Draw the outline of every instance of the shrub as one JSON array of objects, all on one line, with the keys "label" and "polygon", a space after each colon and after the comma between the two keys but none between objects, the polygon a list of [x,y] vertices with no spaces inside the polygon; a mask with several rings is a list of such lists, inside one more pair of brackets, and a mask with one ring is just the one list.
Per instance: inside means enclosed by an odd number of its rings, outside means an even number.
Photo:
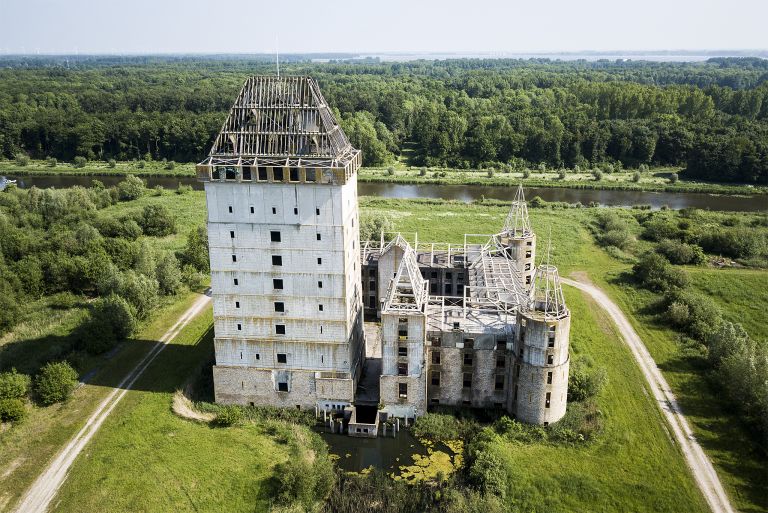
[{"label": "shrub", "polygon": [[222,408],[217,414],[213,421],[213,424],[220,427],[228,427],[241,425],[245,419],[242,408],[236,405],[229,405]]},{"label": "shrub", "polygon": [[387,174],[388,176],[392,176],[396,173],[395,172],[394,168],[390,167],[387,170]]},{"label": "shrub", "polygon": [[419,176],[426,176],[427,174],[427,169],[423,167],[422,167],[419,172]]},{"label": "shrub", "polygon": [[[190,265],[199,271],[208,272],[210,267],[207,229],[202,225],[192,230],[188,233],[185,247],[179,254],[179,260],[184,263]],[[365,240],[363,232],[366,220],[363,216],[360,228],[361,235],[361,239]]]},{"label": "shrub", "polygon": [[566,171],[563,169],[561,169],[558,174],[558,178],[561,180],[565,180],[566,178]]},{"label": "shrub", "polygon": [[582,401],[595,396],[603,389],[607,381],[607,373],[604,368],[592,369],[580,360],[576,360],[569,372],[568,383],[568,401]]},{"label": "shrub", "polygon": [[181,269],[181,280],[191,290],[198,290],[204,285],[205,275],[189,264],[184,264]]},{"label": "shrub", "polygon": [[598,170],[597,168],[592,170],[592,174],[596,182],[602,180],[603,176],[603,172],[599,169]]},{"label": "shrub", "polygon": [[669,321],[674,323],[688,334],[700,341],[704,340],[708,333],[718,328],[722,321],[721,313],[712,299],[700,293],[688,290],[671,290],[665,296],[665,302],[667,306],[666,314]]},{"label": "shrub", "polygon": [[162,237],[176,233],[176,226],[175,219],[168,208],[163,205],[154,204],[145,206],[138,221],[145,235]]},{"label": "shrub", "polygon": [[167,170],[173,170],[175,167],[175,162],[173,161],[168,161],[167,163],[166,161],[164,168]]},{"label": "shrub", "polygon": [[461,437],[461,427],[460,422],[455,416],[448,414],[429,413],[417,418],[413,426],[413,432],[416,437],[440,441],[453,440]]},{"label": "shrub", "polygon": [[526,179],[530,178],[531,174],[530,170],[529,169],[525,169],[523,172],[523,178]]},{"label": "shrub", "polygon": [[682,270],[672,268],[667,259],[661,255],[653,252],[650,252],[643,255],[633,267],[633,273],[636,279],[645,287],[651,290],[658,291],[665,291],[671,288],[676,287],[681,288],[686,286],[688,282],[688,277]]},{"label": "shrub", "polygon": [[679,178],[679,177],[678,173],[672,173],[669,179],[670,183],[675,184],[678,182]]},{"label": "shrub", "polygon": [[30,157],[25,153],[17,153],[14,158],[16,166],[25,167],[30,163]]},{"label": "shrub", "polygon": [[159,287],[157,280],[136,272],[132,270],[128,270],[120,276],[117,292],[120,296],[124,297],[135,310],[137,319],[145,319],[151,312],[157,304]]},{"label": "shrub", "polygon": [[639,171],[635,171],[632,176],[632,181],[636,183],[640,182],[641,176],[640,172]]},{"label": "shrub", "polygon": [[65,361],[55,363],[51,362],[43,366],[35,378],[35,391],[42,405],[49,405],[67,400],[77,385],[78,374],[72,366]]},{"label": "shrub", "polygon": [[75,168],[83,168],[85,167],[87,163],[87,159],[85,157],[81,156],[75,156],[73,160],[73,164]]},{"label": "shrub", "polygon": [[493,169],[489,169],[488,171],[487,169],[487,177],[489,178],[493,178],[494,176],[494,171]]},{"label": "shrub", "polygon": [[136,162],[136,167],[139,169],[144,169],[145,167],[145,161],[141,160]]},{"label": "shrub", "polygon": [[178,187],[176,190],[176,194],[183,195],[188,193],[192,191],[193,189],[191,185],[186,185],[179,182]]},{"label": "shrub", "polygon": [[156,276],[161,293],[168,295],[176,294],[181,289],[182,283],[182,275],[179,262],[173,253],[166,253],[160,260],[157,265],[156,272]]},{"label": "shrub", "polygon": [[128,175],[125,179],[119,183],[117,187],[118,191],[118,196],[121,201],[131,201],[140,198],[145,193],[146,189],[144,181],[134,175]]},{"label": "shrub", "polygon": [[156,197],[162,196],[163,195],[165,190],[163,186],[161,185],[157,185],[153,188],[152,193],[152,195]]},{"label": "shrub", "polygon": [[146,152],[143,157],[143,160],[147,162],[151,162],[153,159],[152,155],[150,152]]},{"label": "shrub", "polygon": [[[276,465],[274,474],[278,483],[278,500],[284,504],[300,504],[307,511],[313,511],[317,503],[326,499],[332,491],[335,481],[335,475],[332,461],[328,456],[327,451],[316,439],[317,435],[311,434],[311,440],[294,441],[291,445],[295,445],[287,461]],[[307,441],[309,446],[305,448]]]},{"label": "shrub", "polygon": [[486,449],[477,451],[469,469],[469,480],[483,493],[495,495],[503,499],[506,495],[507,479],[507,473],[500,458],[488,448],[484,448]]},{"label": "shrub", "polygon": [[24,401],[22,399],[14,398],[9,398],[5,399],[0,399],[0,421],[5,422],[21,422],[26,416],[26,410]]},{"label": "shrub", "polygon": [[137,326],[134,310],[125,299],[115,294],[110,294],[109,296],[97,299],[94,303],[92,314],[94,318],[98,319],[103,326],[108,326],[116,339],[121,340],[127,338],[133,334]]},{"label": "shrub", "polygon": [[27,396],[31,382],[29,375],[18,373],[15,369],[10,370],[12,371],[0,373],[0,399],[20,399]]},{"label": "shrub", "polygon": [[732,227],[734,228],[709,230],[701,236],[699,242],[706,252],[728,256],[734,258],[751,258],[760,256],[766,253],[768,245],[765,234],[748,227]]},{"label": "shrub", "polygon": [[56,167],[58,163],[57,159],[53,157],[50,157],[46,158],[46,165],[49,167]]},{"label": "shrub", "polygon": [[115,159],[109,159],[107,163],[108,167],[110,168],[114,168],[116,167],[116,163]]},{"label": "shrub", "polygon": [[393,225],[389,218],[385,216],[372,216],[368,214],[364,214],[361,218],[360,223],[360,240],[378,240],[381,236],[381,232],[391,232],[393,229]]},{"label": "shrub", "polygon": [[696,245],[688,244],[674,240],[665,239],[657,246],[657,250],[668,259],[671,263],[678,264],[700,264],[704,262],[706,258],[702,248]]}]

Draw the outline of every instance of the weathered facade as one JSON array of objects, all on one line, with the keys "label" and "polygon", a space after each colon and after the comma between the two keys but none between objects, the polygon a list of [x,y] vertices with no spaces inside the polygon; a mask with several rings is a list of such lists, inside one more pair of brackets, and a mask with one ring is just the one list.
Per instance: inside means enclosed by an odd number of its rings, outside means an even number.
[{"label": "weathered facade", "polygon": [[[568,376],[570,314],[565,305],[556,269],[550,265],[535,266],[536,237],[531,227],[521,188],[500,234],[466,235],[463,244],[419,243],[416,235],[381,234],[380,240],[360,242],[356,176],[361,154],[351,146],[313,80],[307,77],[252,77],[245,84],[207,158],[197,168],[198,178],[205,183],[215,324],[214,392],[218,402],[308,408],[335,412],[351,418],[350,434],[375,437],[379,416],[356,411],[355,403],[378,406],[385,415],[410,419],[424,414],[432,404],[503,409],[523,421],[544,424],[558,421],[565,414]],[[365,345],[362,312],[381,323],[381,360],[375,365],[364,365]]]},{"label": "weathered facade", "polygon": [[253,77],[246,82],[207,159],[197,167],[198,178],[205,183],[214,311],[216,364],[214,368],[215,400],[230,403],[340,409],[352,403],[364,350],[359,254],[359,232],[356,173],[360,163],[360,152],[352,148],[313,80],[307,77]]}]

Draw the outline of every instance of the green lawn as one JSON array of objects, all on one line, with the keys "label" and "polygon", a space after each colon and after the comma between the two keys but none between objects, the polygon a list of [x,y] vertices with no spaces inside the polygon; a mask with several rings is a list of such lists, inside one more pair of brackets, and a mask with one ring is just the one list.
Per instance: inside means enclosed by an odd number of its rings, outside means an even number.
[{"label": "green lawn", "polygon": [[757,340],[768,341],[768,313],[766,309],[768,305],[768,272],[762,270],[697,268],[692,267],[686,268],[691,278],[692,286],[712,298],[721,308],[726,319],[741,324],[750,335]]},{"label": "green lawn", "polygon": [[[90,383],[77,389],[68,402],[47,407],[28,406],[29,416],[22,424],[0,431],[0,511],[7,511],[40,473],[41,469],[70,438],[76,434],[96,407],[149,350],[152,342],[158,340],[199,295],[191,293],[178,297],[176,301],[161,308],[153,319],[132,339],[124,343],[112,357],[92,357],[85,368],[95,371]],[[35,342],[21,339],[22,344]],[[57,329],[55,322],[51,329]],[[33,354],[39,354],[37,349]]]},{"label": "green lawn", "polygon": [[187,327],[152,364],[104,424],[82,456],[77,460],[60,492],[57,512],[103,511],[108,512],[225,511],[229,513],[261,511],[268,509],[271,493],[269,482],[272,466],[287,458],[287,451],[255,425],[236,428],[215,428],[179,418],[171,412],[172,395],[212,353],[212,315],[208,310]]},{"label": "green lawn", "polygon": [[571,347],[574,353],[588,355],[596,365],[607,368],[609,382],[598,398],[598,405],[603,415],[604,431],[597,441],[585,447],[557,447],[545,444],[519,444],[502,441],[495,442],[493,447],[502,458],[509,474],[508,494],[510,502],[523,511],[572,512],[612,512],[621,511],[644,512],[684,512],[707,511],[708,507],[696,486],[677,447],[673,442],[655,402],[648,392],[642,374],[606,314],[589,299],[576,290],[566,288],[566,301],[572,313]]}]

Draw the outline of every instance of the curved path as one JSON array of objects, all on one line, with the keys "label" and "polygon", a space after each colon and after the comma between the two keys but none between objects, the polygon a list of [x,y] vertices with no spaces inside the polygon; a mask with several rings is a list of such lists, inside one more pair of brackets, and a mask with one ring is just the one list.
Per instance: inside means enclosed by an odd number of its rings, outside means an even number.
[{"label": "curved path", "polygon": [[561,277],[562,282],[586,293],[594,299],[600,307],[605,310],[619,329],[622,337],[629,347],[649,385],[652,393],[659,405],[671,428],[698,485],[711,509],[715,513],[734,513],[735,511],[711,463],[695,437],[672,391],[644,344],[620,308],[600,289],[593,285]]},{"label": "curved path", "polygon": [[16,513],[40,513],[47,511],[58,490],[64,482],[73,463],[85,446],[89,442],[112,411],[150,364],[190,321],[208,305],[211,299],[208,295],[203,295],[194,302],[179,319],[160,339],[160,343],[153,347],[108,396],[102,401],[83,427],[51,461],[26,492],[15,510]]}]

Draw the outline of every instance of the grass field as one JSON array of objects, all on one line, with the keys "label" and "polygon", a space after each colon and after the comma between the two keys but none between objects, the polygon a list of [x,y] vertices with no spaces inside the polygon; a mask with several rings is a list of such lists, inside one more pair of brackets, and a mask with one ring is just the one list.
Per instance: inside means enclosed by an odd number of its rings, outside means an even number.
[{"label": "grass field", "polygon": [[696,289],[712,298],[721,308],[726,319],[735,322],[741,323],[751,337],[768,343],[768,328],[766,307],[768,307],[768,272],[761,270],[737,269],[716,269],[696,267],[691,267],[686,269],[691,277],[692,284]]},{"label": "grass field", "polygon": [[502,457],[509,476],[508,494],[513,504],[523,511],[572,512],[612,512],[616,511],[649,512],[681,512],[708,511],[707,507],[694,483],[654,401],[647,391],[642,375],[609,319],[594,303],[577,291],[566,288],[566,300],[573,317],[571,345],[574,354],[588,355],[596,365],[605,367],[608,372],[608,384],[598,398],[598,405],[603,415],[604,431],[597,441],[585,447],[556,447],[545,444],[518,444],[501,441],[494,443],[494,450]]},{"label": "grass field", "polygon": [[[81,428],[91,411],[148,351],[151,343],[159,338],[191,304],[198,295],[189,293],[160,309],[152,321],[147,325],[132,339],[127,341],[110,357],[94,357],[84,369],[94,372],[88,384],[80,387],[67,402],[47,407],[29,406],[29,417],[22,423],[0,433],[0,511],[7,511],[38,475],[43,465]],[[20,343],[28,343],[22,339]]]},{"label": "grass field", "polygon": [[209,309],[189,325],[155,361],[118,406],[95,437],[88,449],[76,462],[60,493],[56,512],[106,511],[111,512],[178,512],[211,511],[244,512],[267,511],[272,493],[269,482],[272,467],[287,457],[286,450],[255,425],[236,428],[215,428],[176,417],[171,410],[172,395],[212,353],[212,317]]}]

